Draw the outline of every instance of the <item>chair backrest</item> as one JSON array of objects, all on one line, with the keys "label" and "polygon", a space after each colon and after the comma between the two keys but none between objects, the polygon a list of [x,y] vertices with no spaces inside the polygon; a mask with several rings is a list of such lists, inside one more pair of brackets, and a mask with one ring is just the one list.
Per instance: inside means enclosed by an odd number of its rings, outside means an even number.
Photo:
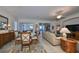
[{"label": "chair backrest", "polygon": [[30,33],[26,32],[22,32],[21,35],[22,42],[23,41],[30,41]]},{"label": "chair backrest", "polygon": [[18,35],[18,31],[15,31],[15,36],[17,39]]}]

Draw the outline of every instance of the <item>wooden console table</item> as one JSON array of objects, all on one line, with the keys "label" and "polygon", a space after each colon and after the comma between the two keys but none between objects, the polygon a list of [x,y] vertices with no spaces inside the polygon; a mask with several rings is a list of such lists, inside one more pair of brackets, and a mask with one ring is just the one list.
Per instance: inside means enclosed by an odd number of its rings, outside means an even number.
[{"label": "wooden console table", "polygon": [[76,50],[77,43],[74,39],[70,38],[66,39],[62,38],[60,40],[61,44],[61,48],[66,52],[70,53],[74,53],[78,50]]},{"label": "wooden console table", "polygon": [[14,32],[8,32],[6,33],[1,33],[0,36],[0,48],[7,43],[12,40],[15,39],[15,35]]}]

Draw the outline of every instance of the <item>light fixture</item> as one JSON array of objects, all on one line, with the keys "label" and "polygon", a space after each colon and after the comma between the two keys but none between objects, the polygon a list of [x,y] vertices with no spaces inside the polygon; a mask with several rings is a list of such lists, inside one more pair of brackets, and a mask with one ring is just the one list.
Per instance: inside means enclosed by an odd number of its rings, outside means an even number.
[{"label": "light fixture", "polygon": [[8,28],[9,27],[12,25],[8,24]]},{"label": "light fixture", "polygon": [[60,19],[61,19],[62,15],[59,15],[55,18]]}]

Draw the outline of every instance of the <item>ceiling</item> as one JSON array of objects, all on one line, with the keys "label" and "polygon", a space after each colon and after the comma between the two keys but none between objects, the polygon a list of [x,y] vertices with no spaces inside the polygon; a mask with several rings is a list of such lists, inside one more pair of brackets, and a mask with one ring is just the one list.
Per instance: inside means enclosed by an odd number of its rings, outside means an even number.
[{"label": "ceiling", "polygon": [[69,16],[75,13],[78,13],[79,11],[79,7],[77,6],[0,6],[0,8],[1,8],[8,12],[12,15],[16,17],[18,19],[27,19],[25,18],[30,19],[40,19],[51,20],[55,19],[57,15],[61,14],[65,17]]}]

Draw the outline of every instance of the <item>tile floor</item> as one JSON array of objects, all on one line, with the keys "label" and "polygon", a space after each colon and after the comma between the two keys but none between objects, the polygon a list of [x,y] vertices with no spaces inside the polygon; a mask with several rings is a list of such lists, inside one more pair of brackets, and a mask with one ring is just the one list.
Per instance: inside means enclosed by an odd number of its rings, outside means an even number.
[{"label": "tile floor", "polygon": [[65,53],[61,48],[59,44],[59,46],[55,46],[51,45],[48,41],[42,38],[42,35],[41,35],[39,40],[40,42],[40,43],[46,51],[48,53]]},{"label": "tile floor", "polygon": [[[37,45],[38,49],[37,49],[38,51],[34,53],[42,53],[43,52],[43,53],[46,53],[47,52],[47,53],[66,53],[61,48],[60,46],[53,46],[48,42],[45,39],[42,38],[42,35],[40,35],[38,40],[39,40],[39,44],[38,45],[40,45],[41,48],[38,47]],[[5,45],[0,49],[0,53],[10,53],[13,52],[13,50],[15,46],[14,40]],[[18,52],[14,52],[14,53],[18,53]],[[20,52],[20,53],[23,53],[23,52]],[[17,46],[18,48],[19,46]],[[32,52],[33,54],[34,52]],[[41,49],[42,48],[42,50]],[[42,50],[44,50],[42,51]],[[39,49],[39,50],[38,49]],[[26,53],[27,53],[27,52]]]}]

